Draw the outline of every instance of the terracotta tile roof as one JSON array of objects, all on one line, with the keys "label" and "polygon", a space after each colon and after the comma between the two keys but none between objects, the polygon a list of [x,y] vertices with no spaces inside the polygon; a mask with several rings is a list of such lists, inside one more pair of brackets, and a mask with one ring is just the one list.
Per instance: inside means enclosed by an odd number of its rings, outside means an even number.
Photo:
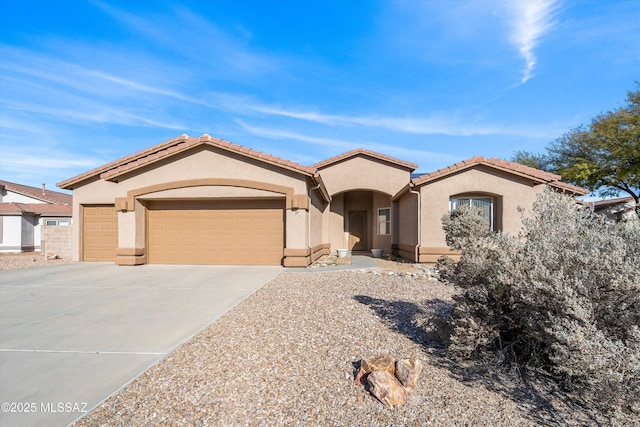
[{"label": "terracotta tile roof", "polygon": [[10,215],[15,214],[20,215],[24,213],[45,216],[55,216],[72,217],[72,206],[68,205],[64,205],[43,203],[21,203],[13,202],[11,203],[0,203],[0,214]]},{"label": "terracotta tile roof", "polygon": [[48,203],[64,205],[72,205],[72,195],[47,189],[43,190],[42,188],[33,187],[1,180],[0,181],[0,187],[4,187],[4,189]]},{"label": "terracotta tile roof", "polygon": [[170,140],[114,161],[56,184],[62,188],[72,188],[76,184],[84,180],[97,176],[103,179],[112,180],[121,175],[170,156],[201,145],[207,145],[259,160],[307,175],[312,176],[316,174],[316,168],[306,166],[223,140],[205,134],[197,138],[185,134]]},{"label": "terracotta tile roof", "polygon": [[596,210],[604,209],[621,204],[629,203],[635,200],[630,196],[626,197],[611,199],[601,200],[593,202],[592,204]]},{"label": "terracotta tile roof", "polygon": [[416,169],[419,165],[405,161],[383,154],[372,151],[362,148],[358,148],[320,162],[313,165],[318,170],[336,163],[361,154],[367,156],[374,158],[406,168],[412,171]]},{"label": "terracotta tile roof", "polygon": [[419,186],[454,173],[479,165],[483,165],[510,173],[525,177],[541,183],[545,183],[573,193],[582,195],[590,193],[589,191],[573,185],[566,183],[560,181],[561,176],[517,163],[495,158],[486,158],[482,156],[476,156],[469,159],[462,161],[441,169],[420,176],[411,180],[412,186]]}]

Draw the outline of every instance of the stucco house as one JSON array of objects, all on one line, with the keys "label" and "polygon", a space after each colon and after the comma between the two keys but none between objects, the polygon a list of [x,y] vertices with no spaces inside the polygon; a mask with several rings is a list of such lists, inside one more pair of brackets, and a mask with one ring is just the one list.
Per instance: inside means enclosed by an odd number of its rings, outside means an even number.
[{"label": "stucco house", "polygon": [[67,227],[71,225],[72,217],[72,196],[61,192],[48,190],[44,185],[40,188],[0,180],[0,252],[26,252],[41,251],[44,238],[43,227]]},{"label": "stucco house", "polygon": [[638,221],[639,219],[635,211],[636,203],[634,199],[631,196],[597,201],[592,204],[594,208],[595,212],[605,215],[610,222],[614,223],[624,221]]},{"label": "stucco house", "polygon": [[452,207],[466,203],[480,206],[486,211],[488,227],[515,232],[521,227],[517,206],[529,206],[546,185],[577,195],[586,194],[585,190],[561,182],[559,176],[501,160],[476,157],[441,170],[412,178],[416,164],[364,149],[356,149],[310,166],[306,166],[205,135],[198,137],[183,135],[61,182],[57,186],[73,191],[73,216],[77,225],[73,237],[73,257],[80,261],[115,261],[119,265],[158,264],[266,264],[290,266],[307,266],[321,256],[343,248],[355,251],[378,249],[420,262],[434,262],[440,254],[448,253],[439,218]]}]

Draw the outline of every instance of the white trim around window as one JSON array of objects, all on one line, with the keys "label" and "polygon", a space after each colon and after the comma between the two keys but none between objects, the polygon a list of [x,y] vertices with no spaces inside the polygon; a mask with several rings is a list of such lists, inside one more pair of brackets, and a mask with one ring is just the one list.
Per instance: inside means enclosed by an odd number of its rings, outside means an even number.
[{"label": "white trim around window", "polygon": [[387,207],[388,208],[379,208],[377,211],[377,235],[391,235],[391,209]]}]

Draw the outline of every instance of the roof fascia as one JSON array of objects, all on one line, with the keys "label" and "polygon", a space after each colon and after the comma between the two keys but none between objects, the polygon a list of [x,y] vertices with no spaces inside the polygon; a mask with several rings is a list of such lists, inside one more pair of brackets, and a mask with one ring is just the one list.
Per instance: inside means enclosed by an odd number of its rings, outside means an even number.
[{"label": "roof fascia", "polygon": [[313,176],[313,172],[296,167],[296,165],[283,159],[283,162],[273,161],[269,155],[259,152],[254,152],[257,154],[252,154],[253,150],[246,152],[241,151],[222,144],[216,143],[218,141],[213,141],[200,137],[197,142],[190,144],[185,144],[184,147],[181,147],[164,156],[160,156],[156,159],[142,163],[140,165],[132,167],[116,172],[106,171],[100,174],[100,178],[108,181],[117,182],[118,178],[124,175],[144,167],[148,166],[165,159],[200,146],[209,146],[249,158],[281,168],[295,172],[307,176]]},{"label": "roof fascia", "polygon": [[499,170],[512,175],[518,176],[537,183],[549,183],[545,180],[519,171],[517,171],[486,162],[479,162],[467,165],[447,171],[439,173],[434,176],[428,176],[432,174],[426,174],[420,177],[412,179],[411,181],[414,186],[422,186],[438,180],[443,179],[451,175],[463,172],[478,166],[485,166],[494,169]]},{"label": "roof fascia", "polygon": [[114,169],[125,164],[146,156],[151,155],[155,152],[160,151],[173,144],[187,141],[190,137],[186,134],[182,134],[182,135],[151,147],[121,158],[85,172],[63,181],[59,182],[56,184],[58,188],[73,190],[74,185],[97,176],[111,169]]},{"label": "roof fascia", "polygon": [[345,161],[354,157],[361,156],[369,157],[392,165],[413,171],[419,166],[413,163],[394,158],[383,154],[361,148],[358,148],[345,153],[343,153],[312,165],[318,169],[322,169],[333,165],[340,162]]}]

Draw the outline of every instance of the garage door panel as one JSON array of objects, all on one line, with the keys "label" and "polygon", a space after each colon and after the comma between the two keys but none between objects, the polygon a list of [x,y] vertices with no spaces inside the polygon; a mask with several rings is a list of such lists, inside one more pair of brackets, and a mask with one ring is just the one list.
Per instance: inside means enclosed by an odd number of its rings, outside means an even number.
[{"label": "garage door panel", "polygon": [[149,246],[148,250],[150,263],[190,264],[203,264],[280,265],[283,256],[284,234],[284,200],[252,200],[250,201],[195,202],[173,201],[161,201],[152,203],[149,208]]},{"label": "garage door panel", "polygon": [[82,257],[83,261],[91,262],[114,261],[117,244],[117,212],[114,205],[102,205],[98,206],[83,206],[82,211]]}]

